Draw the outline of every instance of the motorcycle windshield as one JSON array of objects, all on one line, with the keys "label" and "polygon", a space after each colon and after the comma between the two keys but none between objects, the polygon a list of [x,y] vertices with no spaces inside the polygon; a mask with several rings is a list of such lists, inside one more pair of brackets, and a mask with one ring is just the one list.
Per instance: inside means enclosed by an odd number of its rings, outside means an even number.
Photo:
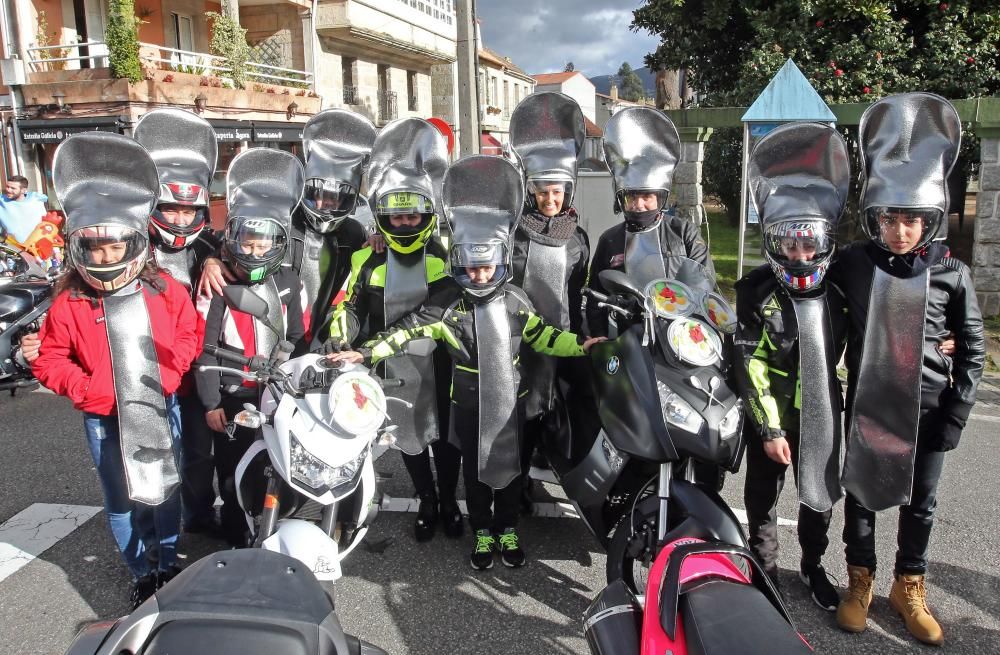
[{"label": "motorcycle windshield", "polygon": [[708,268],[692,259],[681,256],[666,256],[664,260],[665,273],[668,279],[683,283],[692,289],[707,292],[713,292],[717,291],[715,275]]},{"label": "motorcycle windshield", "polygon": [[668,278],[651,281],[645,289],[645,297],[660,318],[673,319],[692,316],[706,319],[708,323],[721,332],[728,334],[735,333],[736,317],[735,311],[717,288],[715,278],[711,271],[700,263],[685,257],[666,257],[665,268]]}]

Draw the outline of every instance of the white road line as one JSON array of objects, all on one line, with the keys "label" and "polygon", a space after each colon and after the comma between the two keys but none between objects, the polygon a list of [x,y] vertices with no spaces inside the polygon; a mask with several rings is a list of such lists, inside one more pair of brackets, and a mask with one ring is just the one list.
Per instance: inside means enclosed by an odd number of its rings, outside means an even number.
[{"label": "white road line", "polygon": [[0,581],[5,579],[29,563],[45,551],[67,536],[100,511],[100,507],[55,504],[35,503],[18,513],[0,526]]}]

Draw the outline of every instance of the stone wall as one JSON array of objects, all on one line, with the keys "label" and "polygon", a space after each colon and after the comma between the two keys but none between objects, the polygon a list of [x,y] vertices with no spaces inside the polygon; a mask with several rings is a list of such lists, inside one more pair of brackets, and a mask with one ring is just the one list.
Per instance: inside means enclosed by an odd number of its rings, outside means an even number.
[{"label": "stone wall", "polygon": [[981,165],[979,174],[980,188],[976,198],[977,209],[975,225],[973,260],[973,273],[978,299],[983,315],[988,317],[1000,314],[1000,135],[981,137]]},{"label": "stone wall", "polygon": [[275,65],[300,70],[306,70],[310,63],[305,61],[305,50],[303,40],[303,23],[297,6],[291,4],[245,5],[240,7],[240,23],[247,31],[247,41],[252,45],[260,45],[278,54],[279,60]]},{"label": "stone wall", "polygon": [[674,173],[671,202],[676,204],[677,215],[692,221],[696,225],[701,225],[706,216],[703,204],[702,169],[704,158],[704,147],[713,132],[712,128],[693,128],[681,127],[679,131],[681,142],[681,156]]}]

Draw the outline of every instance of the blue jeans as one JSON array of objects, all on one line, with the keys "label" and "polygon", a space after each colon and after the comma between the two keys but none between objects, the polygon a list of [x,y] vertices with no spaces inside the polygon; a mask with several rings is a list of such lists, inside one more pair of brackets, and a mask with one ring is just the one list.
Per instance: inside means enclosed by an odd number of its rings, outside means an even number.
[{"label": "blue jeans", "polygon": [[[176,562],[181,505],[179,488],[161,505],[153,506],[130,500],[122,456],[118,422],[118,417],[85,413],[84,422],[88,443],[100,480],[104,496],[104,508],[115,540],[126,564],[135,578],[151,573],[151,567],[146,555],[147,550],[155,549],[158,553],[158,568],[163,571]],[[166,398],[167,417],[171,428],[175,458],[179,448],[181,425],[179,404],[172,394]]]}]

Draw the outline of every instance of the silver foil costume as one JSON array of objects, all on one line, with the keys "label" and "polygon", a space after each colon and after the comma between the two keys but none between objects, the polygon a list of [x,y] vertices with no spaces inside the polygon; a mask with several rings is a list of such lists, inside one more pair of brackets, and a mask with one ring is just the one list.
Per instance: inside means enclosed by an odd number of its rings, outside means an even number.
[{"label": "silver foil costume", "polygon": [[[671,188],[672,177],[680,156],[680,142],[677,130],[671,120],[660,111],[644,107],[632,107],[617,111],[605,126],[604,148],[605,158],[612,173],[617,205],[623,210],[623,193],[628,190],[662,191],[665,197]],[[670,277],[674,273],[666,270],[663,254],[664,248],[660,241],[660,228],[661,214],[651,225],[639,231],[626,230],[625,273],[641,287],[654,280]]]},{"label": "silver foil costume", "polygon": [[[478,358],[479,428],[479,480],[495,489],[505,488],[520,472],[519,426],[517,404],[520,375],[514,364],[515,351],[503,292],[493,294],[473,304]],[[452,230],[455,244],[505,244],[509,254],[509,243],[523,206],[524,186],[517,169],[507,161],[496,157],[476,156],[466,158],[452,166],[445,177],[443,194],[444,210]],[[502,290],[503,281],[496,288]]]},{"label": "silver foil costume", "polygon": [[[827,235],[833,235],[846,204],[850,185],[849,155],[845,141],[833,127],[817,123],[791,123],[775,129],[757,144],[750,156],[748,175],[751,196],[760,217],[762,230],[781,223],[808,228],[813,221],[825,222]],[[788,294],[794,309],[798,327],[800,410],[797,485],[800,502],[819,512],[827,511],[843,494],[840,484],[841,450],[841,390],[836,374],[836,360],[841,346],[835,342],[824,289],[802,294],[791,289]]]},{"label": "silver foil costume", "polygon": [[[925,317],[930,271],[908,278],[895,277],[876,267],[870,293],[864,345],[850,419],[842,482],[845,489],[870,510],[877,511],[908,503],[911,494],[920,406]],[[864,185],[860,210],[866,215],[875,207],[910,208],[933,208],[946,213],[948,200],[947,178],[957,158],[961,137],[961,123],[956,110],[947,100],[930,93],[908,93],[886,97],[865,110],[858,128]],[[918,248],[932,240],[941,221],[926,228]],[[862,223],[872,239],[878,241],[878,226],[867,220]]]},{"label": "silver foil costume", "polygon": [[[133,283],[101,298],[105,311],[105,322],[113,369],[122,455],[130,499],[156,506],[169,498],[179,483],[171,429],[167,418],[158,360],[144,297],[139,284]],[[82,228],[104,225],[123,226],[147,235],[149,216],[158,195],[159,183],[155,164],[143,147],[128,137],[104,132],[90,132],[69,137],[58,149],[53,164],[53,183],[66,216],[66,233],[71,234]]]},{"label": "silver foil costume", "polygon": [[[447,146],[441,132],[427,121],[417,118],[404,118],[390,123],[380,130],[373,145],[368,173],[369,205],[375,207],[378,199],[389,193],[398,192],[415,193],[431,199],[439,214],[442,183],[448,166]],[[418,454],[439,437],[436,411],[436,388],[433,357],[403,355],[384,362],[386,377],[405,381],[394,395],[413,404],[411,409],[398,404],[393,411],[393,421],[399,426],[395,446],[408,455]],[[425,265],[425,246],[411,253],[401,253],[387,245],[384,293],[384,316],[387,329],[398,320],[419,308],[428,296],[427,277]]]}]

